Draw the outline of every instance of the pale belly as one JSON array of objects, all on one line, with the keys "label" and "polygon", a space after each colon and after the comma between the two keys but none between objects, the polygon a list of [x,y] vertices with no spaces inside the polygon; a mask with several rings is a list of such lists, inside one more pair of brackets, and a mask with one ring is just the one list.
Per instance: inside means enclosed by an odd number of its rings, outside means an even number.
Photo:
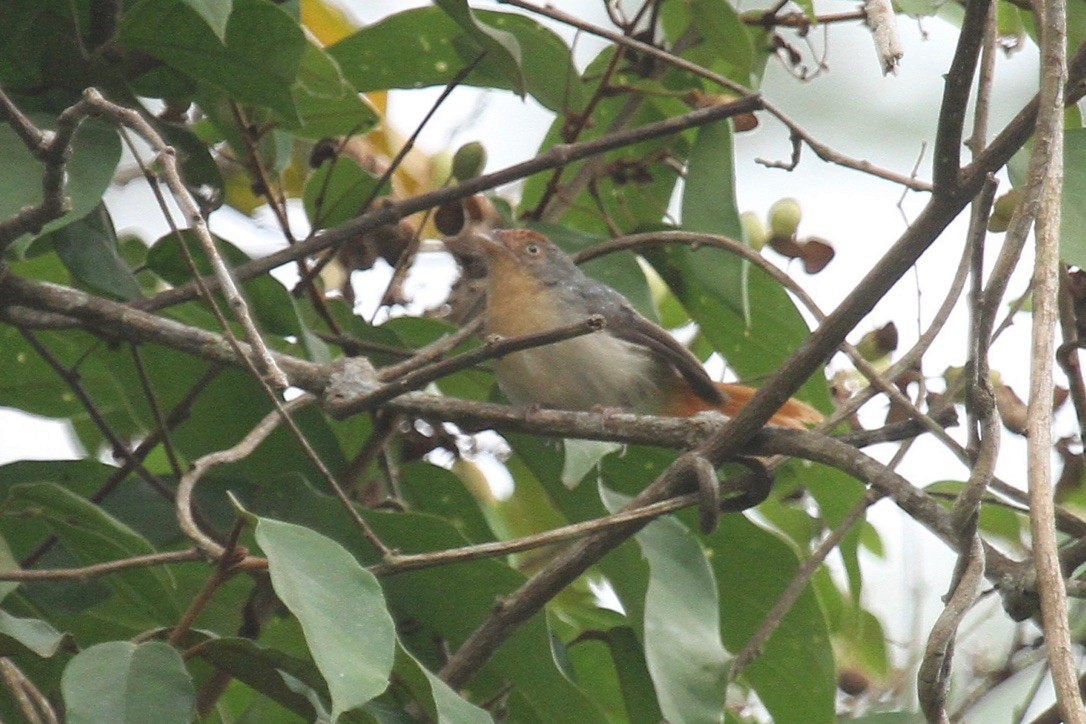
[{"label": "pale belly", "polygon": [[535,404],[550,408],[574,410],[588,410],[596,407],[629,409],[644,413],[655,412],[663,406],[663,393],[656,381],[669,379],[671,370],[647,350],[601,332],[590,335],[508,355],[495,362],[495,369],[500,386],[510,401],[520,404]]}]

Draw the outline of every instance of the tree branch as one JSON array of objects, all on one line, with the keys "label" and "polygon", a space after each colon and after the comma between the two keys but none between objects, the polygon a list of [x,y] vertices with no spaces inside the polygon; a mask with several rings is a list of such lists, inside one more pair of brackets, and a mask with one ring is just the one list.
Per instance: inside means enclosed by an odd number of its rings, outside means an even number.
[{"label": "tree branch", "polygon": [[[181,178],[175,151],[137,111],[109,102],[94,87],[84,91],[83,100],[96,114],[104,115],[115,123],[132,129],[154,148],[162,165],[162,175],[201,245],[214,271],[217,282],[244,331],[252,350],[251,358],[254,369],[276,390],[281,391],[289,384],[284,372],[278,368],[274,358],[268,349],[243,297],[230,269],[217,249],[199,205]],[[229,327],[223,329],[230,336]]]},{"label": "tree branch", "polygon": [[[536,173],[640,142],[670,135],[762,108],[764,104],[758,95],[752,95],[730,102],[692,111],[686,114],[576,144],[560,144],[527,161],[447,187],[382,206],[312,238],[258,259],[247,262],[233,270],[236,279],[241,280],[252,278],[305,255],[310,255],[383,226],[395,223],[405,216],[447,203],[460,200],[489,189],[524,178]],[[155,310],[194,299],[198,293],[194,283],[190,282],[161,293],[152,298],[133,302],[133,306],[146,310]],[[218,284],[212,277],[206,281],[209,288],[216,289]]]},{"label": "tree branch", "polygon": [[1041,18],[1041,74],[1039,112],[1028,176],[1031,186],[1023,195],[1023,202],[1035,189],[1038,197],[1035,231],[1036,249],[1033,283],[1030,390],[1027,411],[1027,463],[1029,475],[1030,521],[1043,627],[1057,700],[1064,717],[1069,724],[1086,723],[1086,711],[1077,681],[1077,669],[1072,646],[1066,594],[1058,552],[1051,478],[1054,332],[1058,319],[1060,209],[1063,181],[1064,86],[1066,77],[1066,3],[1062,0],[1043,0],[1039,3]]},{"label": "tree branch", "polygon": [[938,122],[934,151],[933,183],[937,193],[954,191],[958,182],[965,115],[971,87],[984,37],[989,8],[990,0],[970,0],[967,4],[955,54],[948,72]]}]

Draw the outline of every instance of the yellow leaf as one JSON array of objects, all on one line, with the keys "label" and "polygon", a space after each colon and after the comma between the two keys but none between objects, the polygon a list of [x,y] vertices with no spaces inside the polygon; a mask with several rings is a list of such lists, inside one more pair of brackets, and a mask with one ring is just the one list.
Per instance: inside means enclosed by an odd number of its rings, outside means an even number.
[{"label": "yellow leaf", "polygon": [[353,33],[357,28],[344,12],[330,5],[324,0],[301,0],[301,22],[324,47],[335,43]]}]

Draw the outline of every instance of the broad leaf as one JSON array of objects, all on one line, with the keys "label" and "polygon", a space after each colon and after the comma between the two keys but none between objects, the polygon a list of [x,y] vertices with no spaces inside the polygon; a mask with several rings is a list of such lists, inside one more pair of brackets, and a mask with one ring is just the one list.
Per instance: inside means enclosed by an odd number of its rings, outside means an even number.
[{"label": "broad leaf", "polygon": [[[717,596],[717,584],[703,550],[691,532],[674,518],[661,518],[651,523],[635,536],[643,555],[648,562],[650,575],[644,603],[644,641],[645,657],[656,688],[661,710],[669,721],[711,721],[719,719],[724,707],[728,655],[721,643],[721,614]],[[621,507],[628,499],[601,487],[600,495],[613,512]]]},{"label": "broad leaf", "polygon": [[521,68],[522,52],[516,37],[507,31],[493,27],[484,22],[474,13],[465,0],[435,0],[435,4],[457,23],[479,47],[481,51],[502,74],[515,92],[523,97],[525,93],[525,82]]},{"label": "broad leaf", "polygon": [[208,83],[229,93],[237,100],[271,108],[293,124],[299,121],[291,92],[300,65],[306,42],[300,27],[278,6],[262,0],[233,0],[233,8],[226,25],[225,37],[222,41],[186,0],[144,0],[127,12],[121,26],[120,38],[127,48],[148,53],[200,82]]},{"label": "broad leaf", "polygon": [[114,641],[96,645],[82,652],[70,661],[64,673],[62,689],[68,722],[72,724],[111,722],[130,724],[159,724],[190,721],[195,714],[195,694],[192,680],[178,651],[162,642],[146,642],[138,645],[127,641]]},{"label": "broad leaf", "polygon": [[[306,719],[314,719],[314,709],[309,700],[297,690],[300,683],[320,691],[327,689],[319,673],[311,662],[298,659],[279,651],[262,647],[247,639],[226,638],[207,641],[195,648],[195,655],[207,661],[216,667]],[[296,683],[288,683],[285,674],[294,679]]]},{"label": "broad leaf", "polygon": [[[800,597],[767,641],[760,656],[747,667],[743,675],[752,685],[775,721],[833,722],[836,690],[836,673],[825,617],[812,590],[808,589]],[[731,652],[738,652],[748,641],[794,576],[798,562],[792,549],[774,536],[758,527],[741,515],[723,517],[716,531],[706,539],[713,552],[709,559],[719,585],[720,601],[720,624],[725,644]]]},{"label": "broad leaf", "polygon": [[[451,650],[459,646],[493,607],[496,597],[509,594],[524,582],[525,576],[498,559],[484,559],[389,576],[381,581],[390,610],[397,623],[400,642],[431,671],[437,671],[444,661],[443,648],[434,648],[434,641],[444,641]],[[603,715],[584,692],[557,668],[550,645],[551,633],[545,616],[538,615],[520,627],[471,681],[472,701],[485,701],[504,692],[512,680],[537,719],[551,722],[565,718],[581,722],[603,721]],[[239,497],[253,512],[299,523],[331,537],[368,562],[380,560],[337,501],[328,496],[315,494],[312,488],[295,478],[283,478],[277,486],[245,486]],[[405,554],[454,548],[467,543],[448,520],[425,514],[360,511],[385,544]],[[229,482],[232,489],[242,488],[235,482]]]},{"label": "broad leaf", "polygon": [[140,287],[131,270],[118,253],[117,236],[105,204],[101,204],[83,218],[73,222],[39,239],[36,244],[50,244],[73,275],[81,281],[96,290],[116,298],[127,301],[140,296]]},{"label": "broad leaf", "polygon": [[[102,120],[88,119],[81,124],[72,141],[72,154],[67,164],[65,193],[71,200],[71,210],[63,216],[46,224],[38,233],[46,233],[62,227],[85,216],[98,206],[111,181],[121,155],[120,141],[115,130]],[[0,167],[5,170],[0,176],[0,219],[5,219],[16,214],[25,207],[40,204],[43,199],[41,180],[44,167],[31,153],[8,124],[1,124],[0,129]],[[33,113],[29,119],[44,131],[55,128],[54,119]]]},{"label": "broad leaf", "polygon": [[361,98],[353,86],[345,79],[336,62],[322,49],[307,42],[293,90],[293,95],[302,123],[300,127],[293,129],[295,134],[303,138],[318,139],[326,137],[364,134],[377,124],[378,118],[372,107]]},{"label": "broad leaf", "polygon": [[[726,121],[704,126],[698,130],[696,140],[691,150],[682,203],[682,225],[685,230],[726,236],[734,240],[742,240],[743,234],[735,194],[734,154],[730,124]],[[720,253],[710,249],[696,250],[678,247],[673,253],[682,265],[684,276],[699,286],[711,290],[715,299],[724,303],[746,320],[750,315],[746,285],[748,264],[736,256]]]},{"label": "broad leaf", "polygon": [[[194,277],[184,249],[194,259],[196,268],[201,275],[212,274],[212,267],[193,230],[183,230],[176,234],[168,234],[155,242],[148,251],[146,262],[147,267],[169,283],[179,285]],[[298,319],[291,301],[290,294],[282,284],[272,277],[265,275],[244,281],[241,286],[257,322],[262,330],[275,334],[288,335],[298,334],[300,330]],[[234,267],[249,260],[249,256],[229,242],[217,237],[212,237],[217,249],[229,267]],[[233,319],[229,307],[220,293],[215,296],[220,307],[229,319]]]},{"label": "broad leaf", "polygon": [[[360,91],[445,85],[479,53],[479,46],[455,20],[437,7],[424,7],[397,13],[358,31],[327,49],[339,63],[347,79]],[[511,34],[519,45],[525,90],[553,112],[580,106],[582,91],[568,48],[558,35],[534,20],[522,15],[479,10],[472,15],[491,31]],[[520,81],[488,54],[464,82],[469,85],[516,90]]]},{"label": "broad leaf", "polygon": [[182,0],[188,5],[208,24],[219,40],[225,42],[227,24],[232,10],[233,0]]},{"label": "broad leaf", "polygon": [[12,615],[6,611],[0,609],[0,656],[13,656],[28,650],[41,657],[51,657],[60,649],[67,637],[47,622],[39,619],[21,618]]},{"label": "broad leaf", "polygon": [[483,710],[466,701],[443,681],[427,669],[399,643],[396,648],[396,657],[395,672],[432,721],[460,724],[482,724],[493,722],[493,718]]},{"label": "broad leaf", "polygon": [[[25,515],[35,515],[49,524],[68,550],[85,566],[133,556],[150,554],[156,551],[145,538],[120,521],[85,499],[54,483],[30,483],[13,486],[6,501],[9,510],[20,510]],[[154,567],[144,568],[135,567],[108,575],[104,580],[128,601],[140,607],[150,620],[164,625],[174,623],[180,614],[175,595],[175,589],[168,570]]]},{"label": "broad leaf", "polygon": [[276,593],[301,623],[314,660],[328,684],[333,706],[332,719],[364,704],[387,688],[395,649],[395,626],[386,606],[381,588],[375,577],[360,566],[351,554],[337,543],[307,528],[262,517],[257,524],[256,539],[268,557],[270,574]]},{"label": "broad leaf", "polygon": [[1064,132],[1064,183],[1061,214],[1060,256],[1063,261],[1073,266],[1086,268],[1086,205],[1081,202],[1086,196],[1086,129],[1074,129]]},{"label": "broad leaf", "polygon": [[306,179],[303,199],[306,214],[313,228],[322,229],[336,226],[358,215],[364,210],[362,205],[375,198],[378,178],[364,169],[349,157],[341,155],[324,163]]}]

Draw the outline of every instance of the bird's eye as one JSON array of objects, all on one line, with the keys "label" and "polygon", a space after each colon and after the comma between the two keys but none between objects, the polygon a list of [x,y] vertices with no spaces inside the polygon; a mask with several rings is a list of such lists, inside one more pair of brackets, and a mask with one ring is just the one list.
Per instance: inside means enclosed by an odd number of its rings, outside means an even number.
[{"label": "bird's eye", "polygon": [[526,253],[531,255],[535,255],[539,253],[540,249],[537,244],[528,244],[525,248]]}]

